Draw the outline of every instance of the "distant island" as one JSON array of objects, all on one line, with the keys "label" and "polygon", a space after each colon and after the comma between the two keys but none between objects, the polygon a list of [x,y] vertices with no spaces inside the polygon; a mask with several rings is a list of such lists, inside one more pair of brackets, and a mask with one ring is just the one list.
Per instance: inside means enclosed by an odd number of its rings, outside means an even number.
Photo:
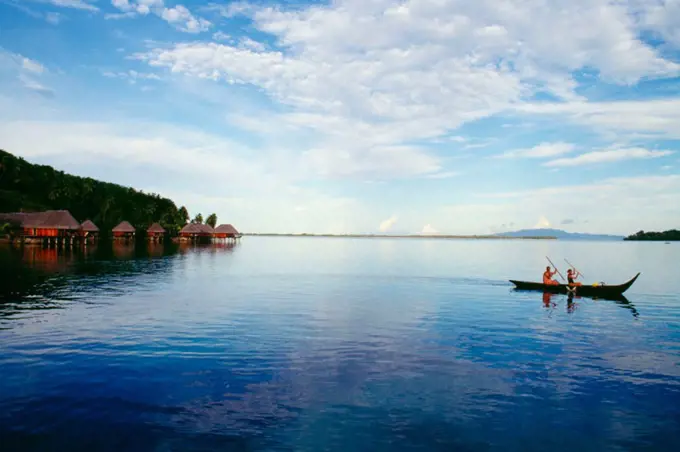
[{"label": "distant island", "polygon": [[494,235],[502,237],[512,237],[516,238],[529,237],[553,237],[557,239],[568,240],[623,240],[624,236],[601,234],[577,233],[571,233],[560,229],[540,228],[535,229],[525,229],[516,231],[499,233]]},{"label": "distant island", "polygon": [[289,237],[326,237],[349,238],[389,238],[412,239],[421,239],[425,238],[434,239],[507,239],[548,240],[554,239],[557,237],[545,236],[523,236],[519,237],[492,235],[455,235],[433,234],[396,234],[392,235],[388,234],[325,234],[303,233],[243,233],[244,236]]},{"label": "distant island", "polygon": [[629,241],[680,241],[680,230],[674,229],[661,232],[650,232],[640,231],[624,238],[624,240]]}]

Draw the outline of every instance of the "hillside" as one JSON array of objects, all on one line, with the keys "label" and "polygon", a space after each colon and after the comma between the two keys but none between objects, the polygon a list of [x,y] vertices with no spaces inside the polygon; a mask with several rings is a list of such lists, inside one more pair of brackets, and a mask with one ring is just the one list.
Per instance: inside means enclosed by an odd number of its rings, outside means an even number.
[{"label": "hillside", "polygon": [[147,194],[128,187],[67,174],[50,166],[33,164],[0,149],[0,212],[36,211],[66,209],[80,222],[89,219],[95,222],[102,231],[109,230],[123,220],[127,220],[136,227],[144,229],[154,222],[158,222],[171,233],[178,231],[188,221],[188,214],[184,208],[178,209],[172,200],[153,194]]},{"label": "hillside", "polygon": [[584,240],[623,240],[623,236],[597,234],[579,233],[571,233],[563,230],[555,229],[542,228],[540,229],[526,229],[515,231],[495,234],[499,236],[510,237],[526,237],[530,236],[535,237],[541,237],[550,236],[559,239]]}]

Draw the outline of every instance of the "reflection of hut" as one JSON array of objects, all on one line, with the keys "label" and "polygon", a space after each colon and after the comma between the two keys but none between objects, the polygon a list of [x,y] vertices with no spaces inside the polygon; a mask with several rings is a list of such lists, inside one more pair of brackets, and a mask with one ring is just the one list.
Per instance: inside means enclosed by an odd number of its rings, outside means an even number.
[{"label": "reflection of hut", "polygon": [[147,230],[147,236],[149,240],[156,241],[161,241],[164,237],[166,230],[158,223],[153,223]]},{"label": "reflection of hut", "polygon": [[81,224],[81,234],[86,241],[94,242],[98,238],[99,234],[99,229],[91,220],[87,220]]},{"label": "reflection of hut", "polygon": [[122,239],[126,240],[134,238],[136,232],[134,227],[130,223],[126,221],[122,221],[122,222],[112,229],[114,239]]},{"label": "reflection of hut", "polygon": [[223,224],[214,229],[214,238],[220,241],[234,240],[241,237],[240,233],[236,229],[235,227],[230,224]]},{"label": "reflection of hut", "polygon": [[180,230],[179,237],[180,241],[204,242],[208,242],[213,238],[214,230],[211,226],[204,224],[190,223]]},{"label": "reflection of hut", "polygon": [[129,243],[125,241],[119,240],[112,245],[113,254],[116,258],[125,260],[134,258],[135,252],[135,243]]},{"label": "reflection of hut", "polygon": [[0,221],[4,221],[10,224],[10,230],[24,241],[28,243],[32,242],[37,243],[41,243],[46,242],[55,244],[72,243],[74,239],[78,237],[78,233],[80,229],[80,225],[67,210],[52,210],[41,212],[27,212],[0,214]]}]

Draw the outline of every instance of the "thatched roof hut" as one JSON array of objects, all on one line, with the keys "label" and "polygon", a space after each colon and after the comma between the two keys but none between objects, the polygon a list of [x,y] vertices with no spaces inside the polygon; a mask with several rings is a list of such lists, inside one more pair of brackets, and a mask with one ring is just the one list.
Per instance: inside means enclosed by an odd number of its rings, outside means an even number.
[{"label": "thatched roof hut", "polygon": [[21,212],[0,214],[0,220],[16,224],[25,229],[47,229],[72,231],[80,229],[80,225],[70,213],[68,210],[51,210],[42,212]]},{"label": "thatched roof hut", "polygon": [[127,221],[123,221],[111,230],[114,232],[127,233],[133,233],[136,231],[134,227],[128,222]]},{"label": "thatched roof hut", "polygon": [[235,237],[239,235],[239,233],[233,225],[229,224],[221,224],[214,230],[215,234],[216,235],[220,237]]},{"label": "thatched roof hut", "polygon": [[194,236],[198,235],[203,236],[210,236],[214,234],[214,229],[210,226],[205,224],[189,223],[180,230],[180,235],[187,236]]},{"label": "thatched roof hut", "polygon": [[135,235],[136,231],[134,227],[130,223],[126,221],[122,221],[122,222],[112,229],[113,235],[114,237],[131,238]]},{"label": "thatched roof hut", "polygon": [[163,234],[167,231],[158,223],[153,223],[147,230],[148,235],[149,234]]},{"label": "thatched roof hut", "polygon": [[81,225],[81,229],[83,232],[94,233],[99,232],[99,228],[90,220],[85,220]]}]

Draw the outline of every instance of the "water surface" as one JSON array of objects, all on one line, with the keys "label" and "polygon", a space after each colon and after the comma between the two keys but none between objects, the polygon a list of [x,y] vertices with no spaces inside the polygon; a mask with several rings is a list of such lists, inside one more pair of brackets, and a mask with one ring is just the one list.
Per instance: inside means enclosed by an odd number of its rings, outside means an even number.
[{"label": "water surface", "polygon": [[[660,243],[536,241],[370,239],[246,237],[239,246],[101,247],[78,252],[0,247],[0,376],[0,435],[4,450],[294,450],[298,451],[459,450],[680,450],[680,284],[677,277],[680,246]],[[643,272],[622,302],[513,291],[508,279],[539,280],[548,256],[566,273],[565,257],[578,266],[589,282],[619,283]]]}]

